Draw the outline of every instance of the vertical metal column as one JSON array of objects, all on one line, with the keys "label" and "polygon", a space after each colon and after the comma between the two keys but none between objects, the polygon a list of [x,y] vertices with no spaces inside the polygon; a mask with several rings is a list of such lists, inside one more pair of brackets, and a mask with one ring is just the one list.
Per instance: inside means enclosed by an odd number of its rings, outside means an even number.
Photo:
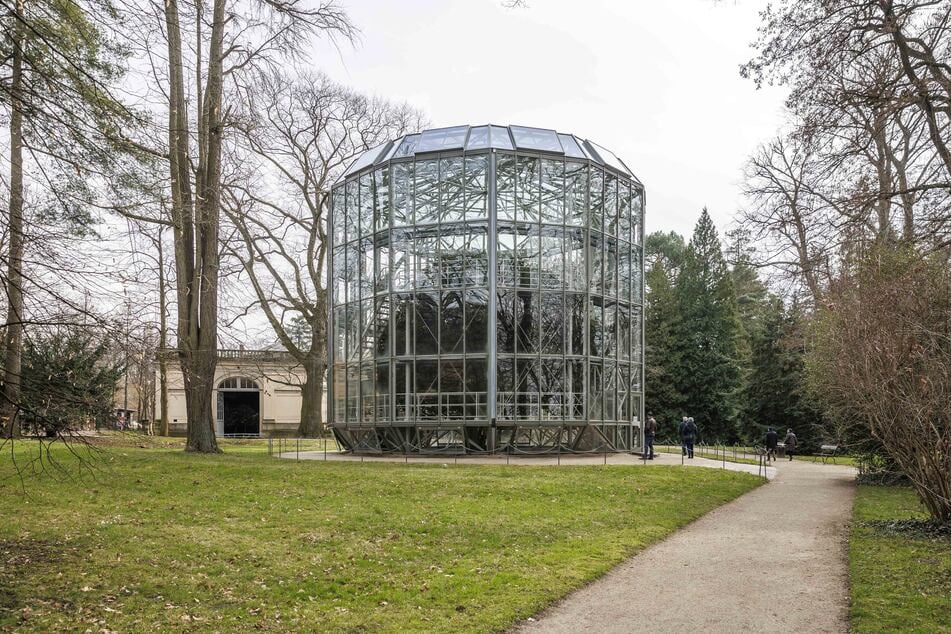
[{"label": "vertical metal column", "polygon": [[488,178],[488,234],[487,238],[488,260],[488,304],[487,327],[488,344],[487,383],[487,411],[489,422],[487,448],[490,453],[494,453],[496,444],[497,394],[497,280],[498,276],[497,265],[497,204],[496,200],[497,182],[497,155],[494,148],[489,155]]},{"label": "vertical metal column", "polygon": [[642,202],[640,216],[640,271],[639,300],[641,308],[640,313],[640,322],[641,358],[639,363],[641,371],[640,378],[640,429],[641,441],[640,446],[644,448],[646,417],[645,419],[646,403],[646,341],[645,337],[646,307],[644,299],[645,277],[645,249],[646,219],[646,189],[642,188],[641,192]]},{"label": "vertical metal column", "polygon": [[327,358],[328,362],[327,369],[327,389],[325,393],[328,398],[327,414],[328,426],[333,426],[335,422],[334,414],[335,406],[335,392],[333,366],[334,361],[333,350],[335,345],[333,315],[334,311],[333,276],[333,260],[334,233],[333,217],[335,213],[333,202],[335,197],[331,189],[330,198],[330,212],[327,218],[327,230],[328,248],[324,251],[327,255],[326,270],[327,281],[326,279],[327,325]]}]

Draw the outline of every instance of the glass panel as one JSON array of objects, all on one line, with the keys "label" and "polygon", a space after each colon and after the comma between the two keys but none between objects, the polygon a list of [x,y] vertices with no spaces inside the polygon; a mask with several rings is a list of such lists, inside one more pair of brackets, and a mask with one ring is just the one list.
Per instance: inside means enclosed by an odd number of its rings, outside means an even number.
[{"label": "glass panel", "polygon": [[515,417],[515,364],[514,357],[499,357],[497,363],[497,418],[500,420],[513,420]]},{"label": "glass panel", "polygon": [[541,164],[541,220],[545,223],[560,224],[564,223],[564,163],[560,160],[542,159]]},{"label": "glass panel", "polygon": [[497,237],[497,262],[498,274],[497,283],[501,286],[514,286],[516,281],[516,236],[511,233],[500,233]]},{"label": "glass panel", "polygon": [[365,363],[360,365],[360,388],[361,392],[360,411],[360,421],[366,423],[373,422],[374,418],[375,406],[374,386],[375,382],[375,364],[369,363]]},{"label": "glass panel", "polygon": [[373,194],[372,187],[373,178],[371,173],[367,172],[359,177],[360,202],[359,211],[359,216],[360,236],[369,236],[372,232],[374,213],[374,203],[375,199]]},{"label": "glass panel", "polygon": [[567,321],[566,328],[568,339],[568,344],[567,354],[576,355],[585,355],[585,322],[587,313],[585,296],[581,294],[572,294],[570,293],[566,295],[566,309],[565,313]]},{"label": "glass panel", "polygon": [[603,195],[604,173],[601,169],[593,168],[591,171],[589,183],[589,197],[590,211],[588,220],[590,229],[601,230],[603,227]]},{"label": "glass panel", "polygon": [[390,352],[389,348],[391,340],[389,328],[390,310],[390,301],[389,296],[376,297],[375,304],[375,312],[374,317],[376,336],[376,348],[375,353],[376,357],[387,357]]},{"label": "glass panel", "polygon": [[465,326],[463,310],[463,291],[446,291],[442,293],[441,305],[440,334],[440,354],[461,354],[463,350],[463,341],[465,330]]},{"label": "glass panel", "polygon": [[417,153],[458,149],[462,148],[466,138],[468,130],[468,126],[459,126],[427,130],[423,132],[415,149]]},{"label": "glass panel", "polygon": [[604,232],[609,235],[613,236],[617,236],[617,178],[611,174],[607,174],[605,179],[604,210]]},{"label": "glass panel", "polygon": [[515,141],[515,144],[518,149],[530,149],[563,153],[563,149],[555,131],[543,129],[518,126],[509,126]]},{"label": "glass panel", "polygon": [[603,240],[600,234],[593,234],[589,236],[589,248],[588,253],[591,260],[589,271],[589,276],[588,287],[592,292],[600,295],[604,295],[603,262],[605,258]]},{"label": "glass panel", "polygon": [[417,161],[415,179],[415,211],[416,217],[415,221],[418,225],[438,222],[439,188],[438,172],[439,164],[435,158],[430,160]]},{"label": "glass panel", "polygon": [[335,364],[333,374],[333,396],[334,418],[337,422],[346,422],[346,366],[343,364]]},{"label": "glass panel", "polygon": [[347,242],[357,239],[359,235],[359,197],[359,187],[357,179],[353,179],[346,183],[346,220],[345,237]]},{"label": "glass panel", "polygon": [[568,161],[565,166],[565,205],[566,223],[573,226],[582,227],[586,226],[586,219],[588,179],[587,165]]},{"label": "glass panel", "polygon": [[515,353],[516,328],[515,303],[515,293],[512,291],[497,292],[497,351],[500,353]]},{"label": "glass panel", "polygon": [[339,306],[334,309],[334,323],[333,354],[335,362],[343,362],[346,358],[346,343],[347,313],[346,306]]},{"label": "glass panel", "polygon": [[617,311],[617,340],[618,358],[622,360],[629,360],[631,356],[631,311],[629,306],[624,304],[619,304]]},{"label": "glass panel", "polygon": [[344,176],[348,176],[374,164],[375,161],[386,148],[389,142],[385,142],[366,151],[355,160],[351,164],[344,174]]},{"label": "glass panel", "polygon": [[558,134],[558,138],[566,156],[577,158],[586,159],[587,157],[572,135],[564,134]]},{"label": "glass panel", "polygon": [[442,287],[462,287],[465,282],[466,271],[465,260],[467,238],[465,234],[466,228],[463,224],[457,225],[444,225],[440,227],[441,233],[439,239],[439,261],[441,273]]},{"label": "glass panel", "polygon": [[466,420],[485,420],[487,416],[487,365],[485,360],[466,358],[465,371],[466,411],[465,416]]},{"label": "glass panel", "polygon": [[617,297],[617,275],[618,271],[617,252],[617,243],[615,239],[611,237],[606,237],[604,243],[604,291],[606,295],[613,297]]},{"label": "glass panel", "polygon": [[333,240],[333,245],[338,246],[346,242],[345,226],[346,216],[345,186],[341,185],[333,188],[332,199]]},{"label": "glass panel", "polygon": [[414,391],[414,370],[412,361],[398,361],[394,364],[394,368],[395,418],[399,421],[408,422],[414,419],[415,416],[413,395]]},{"label": "glass panel", "polygon": [[603,370],[604,409],[603,420],[608,421],[613,421],[617,419],[616,404],[617,382],[617,374],[616,363],[605,361]]},{"label": "glass panel", "polygon": [[520,287],[538,288],[539,282],[539,260],[540,238],[538,226],[533,226],[516,237],[516,262],[517,266],[516,275],[516,285]]},{"label": "glass panel", "polygon": [[416,418],[420,421],[438,421],[439,366],[437,360],[421,360],[417,359],[415,363],[415,382]]},{"label": "glass panel", "polygon": [[413,294],[398,294],[393,296],[393,308],[394,312],[393,323],[393,354],[399,356],[412,355],[412,338],[415,309]]},{"label": "glass panel", "polygon": [[543,359],[541,363],[540,388],[540,417],[542,421],[553,420],[561,420],[566,417],[565,384],[564,362],[560,359]]},{"label": "glass panel", "polygon": [[632,402],[629,396],[630,370],[630,366],[626,364],[618,364],[617,392],[618,405],[617,403],[618,419],[621,422],[631,422],[633,414],[631,407]]},{"label": "glass panel", "polygon": [[526,291],[519,291],[516,298],[514,315],[516,335],[516,353],[532,353],[537,352],[539,343],[539,331],[538,324],[540,299],[537,293]]},{"label": "glass panel", "polygon": [[374,209],[374,231],[379,231],[388,229],[390,220],[389,181],[389,172],[388,168],[375,170],[374,177],[374,187],[376,203]]},{"label": "glass panel", "polygon": [[376,410],[375,414],[377,422],[390,421],[389,402],[389,362],[377,362],[375,372],[375,394]]},{"label": "glass panel", "polygon": [[497,216],[498,220],[515,220],[515,156],[507,154],[499,154],[496,161],[497,183],[496,196]]},{"label": "glass panel", "polygon": [[631,266],[632,288],[632,301],[643,304],[643,283],[641,266],[641,252],[638,248],[631,252]]},{"label": "glass panel", "polygon": [[619,182],[618,201],[618,238],[623,241],[630,242],[631,238],[631,190],[630,183],[624,181]]},{"label": "glass panel", "polygon": [[567,391],[566,396],[566,400],[568,407],[567,415],[569,419],[576,420],[585,420],[585,390],[584,386],[585,372],[585,361],[568,361],[565,368],[566,374],[565,384]]},{"label": "glass panel", "polygon": [[413,134],[405,137],[396,150],[391,158],[399,158],[413,155],[416,147],[419,141],[420,135],[418,134]]},{"label": "glass panel", "polygon": [[465,157],[465,216],[466,220],[487,218],[487,173],[488,157],[483,156]]},{"label": "glass panel", "polygon": [[631,328],[632,350],[632,361],[639,361],[643,358],[642,341],[643,315],[641,306],[631,306]]},{"label": "glass panel", "polygon": [[586,141],[590,149],[594,150],[604,163],[612,167],[622,173],[630,175],[630,173],[627,168],[618,158],[614,153],[599,145],[590,141]]},{"label": "glass panel", "polygon": [[375,255],[374,289],[377,294],[389,291],[390,279],[390,252],[389,243],[381,243],[376,248]]},{"label": "glass panel", "polygon": [[361,351],[360,356],[362,360],[368,360],[373,358],[377,344],[375,336],[376,332],[375,311],[374,300],[372,299],[362,301],[360,305],[361,313],[361,328],[360,341]]},{"label": "glass panel", "polygon": [[463,173],[463,157],[458,157],[440,159],[440,209],[442,222],[451,222],[460,221],[464,218],[465,210],[464,200],[465,184]]},{"label": "glass panel", "polygon": [[490,144],[492,148],[514,150],[514,148],[507,128],[499,126],[490,126]]},{"label": "glass panel", "polygon": [[359,242],[360,270],[360,294],[361,298],[366,298],[371,297],[374,293],[374,254],[375,250],[372,238],[364,238]]},{"label": "glass panel", "polygon": [[630,301],[631,297],[631,282],[632,284],[630,258],[631,250],[628,243],[622,243],[619,245],[618,264],[618,298],[624,301]]},{"label": "glass panel", "polygon": [[394,290],[408,290],[412,288],[415,277],[413,266],[413,259],[411,255],[413,248],[413,244],[408,232],[400,230],[392,230],[392,277]]},{"label": "glass panel", "polygon": [[346,290],[347,292],[346,301],[354,301],[359,299],[360,269],[362,255],[359,248],[356,243],[350,243],[346,248],[347,252],[346,259]]},{"label": "glass panel", "polygon": [[359,386],[360,374],[359,365],[351,364],[346,367],[347,383],[346,389],[347,397],[346,418],[347,422],[354,423],[359,422]]},{"label": "glass panel", "polygon": [[631,202],[632,212],[632,241],[638,244],[643,244],[643,229],[644,225],[643,210],[643,191],[634,188]]},{"label": "glass panel", "polygon": [[336,305],[346,301],[346,285],[348,272],[346,265],[346,257],[347,249],[344,245],[334,249],[333,261],[334,261],[332,278],[333,282],[333,303]]},{"label": "glass panel", "polygon": [[439,319],[439,312],[438,308],[439,296],[438,292],[421,292],[416,292],[415,301],[415,328],[414,351],[416,355],[435,355],[438,351]]},{"label": "glass panel", "polygon": [[438,239],[434,236],[421,236],[417,234],[414,244],[414,254],[415,288],[435,288],[439,287],[440,273],[438,259]]},{"label": "glass panel", "polygon": [[593,361],[589,363],[588,400],[589,415],[591,420],[599,421],[603,419],[603,379],[601,362]]},{"label": "glass panel", "polygon": [[542,293],[540,297],[540,353],[560,355],[565,352],[564,347],[565,336],[564,332],[565,322],[565,312],[561,293]]},{"label": "glass panel", "polygon": [[616,304],[613,302],[607,302],[604,307],[603,314],[603,326],[604,338],[603,342],[604,350],[604,357],[616,358],[616,346],[617,342],[616,321]]},{"label": "glass panel", "polygon": [[440,420],[462,420],[464,416],[464,363],[462,359],[442,359],[440,363],[439,389],[440,397]]},{"label": "glass panel", "polygon": [[488,282],[487,278],[488,272],[486,227],[469,227],[467,234],[464,250],[465,285],[470,286],[485,286]]},{"label": "glass panel", "polygon": [[517,157],[517,219],[521,222],[538,222],[539,218],[540,204],[539,159],[531,157]]},{"label": "glass panel", "polygon": [[475,353],[481,353],[486,351],[488,326],[488,291],[483,289],[467,290],[465,294],[465,326],[464,330],[465,340],[465,350],[466,354]]},{"label": "glass panel", "polygon": [[603,356],[604,348],[604,338],[603,317],[601,299],[597,297],[591,297],[591,304],[589,307],[589,319],[588,334],[589,346],[588,348],[590,356],[597,357]]},{"label": "glass panel", "polygon": [[516,362],[516,412],[519,420],[538,420],[539,384],[539,364],[536,358],[517,357]]},{"label": "glass panel", "polygon": [[540,271],[540,284],[541,288],[561,289],[564,285],[565,265],[565,242],[562,228],[543,226],[541,230],[540,252],[541,256]]},{"label": "glass panel", "polygon": [[566,233],[566,242],[565,246],[566,252],[565,284],[567,290],[584,291],[588,288],[588,278],[585,260],[585,245],[584,230],[580,229],[568,229]]},{"label": "glass panel", "polygon": [[388,161],[394,157],[401,146],[403,141],[407,137],[403,136],[393,140],[393,142],[388,151],[382,154],[378,162]]},{"label": "glass panel", "polygon": [[412,225],[414,221],[413,210],[413,197],[414,163],[399,163],[392,166],[393,194],[393,216],[392,221],[394,226]]},{"label": "glass panel", "polygon": [[489,133],[488,126],[477,127],[471,128],[468,139],[466,143],[466,149],[469,150],[487,148],[489,145]]}]

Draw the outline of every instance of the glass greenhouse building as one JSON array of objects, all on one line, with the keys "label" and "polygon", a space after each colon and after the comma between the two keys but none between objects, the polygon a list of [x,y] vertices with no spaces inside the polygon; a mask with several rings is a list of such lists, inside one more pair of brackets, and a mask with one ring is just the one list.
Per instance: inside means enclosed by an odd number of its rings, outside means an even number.
[{"label": "glass greenhouse building", "polygon": [[546,129],[485,125],[432,129],[393,140],[366,152],[353,163],[332,190],[330,225],[330,423],[340,445],[354,452],[460,453],[633,451],[641,447],[643,411],[643,244],[644,192],[642,184],[614,153],[590,141]]}]

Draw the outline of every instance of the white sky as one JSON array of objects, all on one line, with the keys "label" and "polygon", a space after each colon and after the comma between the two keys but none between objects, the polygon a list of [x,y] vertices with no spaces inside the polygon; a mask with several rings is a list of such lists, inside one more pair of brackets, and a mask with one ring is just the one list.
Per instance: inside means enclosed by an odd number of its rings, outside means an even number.
[{"label": "white sky", "polygon": [[772,136],[783,122],[784,89],[755,89],[751,81],[739,77],[738,66],[749,58],[764,0],[630,0],[626,1],[530,0],[528,9],[504,9],[500,0],[343,0],[362,36],[356,47],[316,44],[312,58],[314,65],[342,83],[369,94],[406,101],[428,113],[434,127],[484,123],[513,124],[552,128],[593,140],[617,153],[645,184],[647,195],[647,231],[675,230],[689,236],[702,207],[706,205],[722,233],[738,207],[742,165],[757,145]]}]

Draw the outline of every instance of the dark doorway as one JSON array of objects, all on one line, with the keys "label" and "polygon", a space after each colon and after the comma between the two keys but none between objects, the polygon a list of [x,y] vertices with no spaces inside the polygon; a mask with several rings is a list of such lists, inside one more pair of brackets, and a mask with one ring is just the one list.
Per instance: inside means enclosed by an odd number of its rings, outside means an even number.
[{"label": "dark doorway", "polygon": [[260,417],[260,391],[222,391],[223,419],[223,434],[228,435],[258,435],[260,431],[259,421]]}]

